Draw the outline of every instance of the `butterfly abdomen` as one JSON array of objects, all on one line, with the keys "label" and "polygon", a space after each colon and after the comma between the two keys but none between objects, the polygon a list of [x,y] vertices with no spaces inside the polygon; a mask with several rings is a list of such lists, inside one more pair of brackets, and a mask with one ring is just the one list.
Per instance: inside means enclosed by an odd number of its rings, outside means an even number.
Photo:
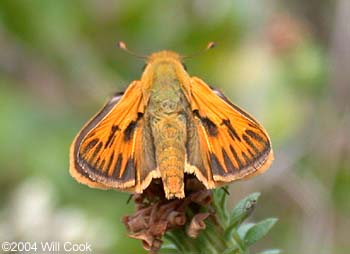
[{"label": "butterfly abdomen", "polygon": [[166,197],[169,199],[175,197],[180,198],[184,198],[184,183],[183,179],[184,177],[185,155],[186,151],[185,147],[186,139],[186,124],[175,116],[170,118],[161,120],[153,128],[154,132],[156,159],[163,183]]}]

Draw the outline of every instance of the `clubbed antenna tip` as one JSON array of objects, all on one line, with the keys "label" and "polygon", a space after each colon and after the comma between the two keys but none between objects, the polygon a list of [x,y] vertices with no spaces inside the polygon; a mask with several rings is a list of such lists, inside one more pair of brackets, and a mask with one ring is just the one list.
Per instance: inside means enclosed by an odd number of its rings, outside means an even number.
[{"label": "clubbed antenna tip", "polygon": [[145,59],[148,57],[146,56],[137,54],[134,52],[129,50],[126,45],[123,41],[118,41],[117,44],[118,47],[126,52],[131,55],[135,56],[139,58]]},{"label": "clubbed antenna tip", "polygon": [[126,44],[122,41],[118,41],[117,44],[120,49],[127,50]]},{"label": "clubbed antenna tip", "polygon": [[207,47],[201,50],[196,52],[189,55],[185,55],[181,57],[183,58],[191,58],[195,56],[199,55],[206,51],[215,47],[216,45],[216,43],[212,41],[213,42],[209,42],[207,46],[205,46]]},{"label": "clubbed antenna tip", "polygon": [[216,47],[216,43],[212,41],[213,42],[209,42],[208,46],[207,44],[207,49],[211,49],[215,47]]}]

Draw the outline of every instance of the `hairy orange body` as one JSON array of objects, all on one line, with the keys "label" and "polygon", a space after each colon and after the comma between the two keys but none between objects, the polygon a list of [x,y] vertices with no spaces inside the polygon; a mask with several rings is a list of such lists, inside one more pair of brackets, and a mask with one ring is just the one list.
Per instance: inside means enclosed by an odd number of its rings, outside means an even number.
[{"label": "hairy orange body", "polygon": [[181,198],[185,197],[184,186],[184,174],[193,174],[208,188],[214,188],[235,180],[245,178],[265,171],[271,164],[273,157],[270,140],[265,130],[254,118],[233,104],[217,90],[211,88],[198,78],[189,76],[181,61],[181,56],[172,51],[161,51],[148,56],[147,65],[140,80],[132,82],[124,93],[115,95],[96,116],[85,125],[72,143],[70,157],[70,172],[78,181],[97,188],[112,188],[131,192],[142,193],[149,185],[154,178],[161,178],[166,198]]}]

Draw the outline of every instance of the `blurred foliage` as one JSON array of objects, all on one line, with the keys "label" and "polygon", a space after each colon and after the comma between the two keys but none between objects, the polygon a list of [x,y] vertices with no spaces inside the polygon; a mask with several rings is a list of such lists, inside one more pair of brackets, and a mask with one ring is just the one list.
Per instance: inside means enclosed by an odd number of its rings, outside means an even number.
[{"label": "blurred foliage", "polygon": [[[143,253],[137,241],[128,238],[120,221],[121,215],[130,213],[133,209],[132,204],[126,204],[128,194],[111,191],[94,190],[78,184],[68,174],[69,146],[77,132],[114,92],[124,89],[131,80],[140,78],[143,62],[117,50],[115,41],[124,40],[132,50],[146,54],[165,48],[186,54],[202,49],[210,40],[219,43],[216,49],[185,61],[190,74],[198,76],[220,89],[238,105],[246,109],[259,119],[270,133],[276,155],[274,166],[262,176],[247,181],[231,184],[231,205],[252,191],[260,191],[264,193],[254,218],[277,217],[281,220],[267,238],[256,246],[258,250],[273,246],[289,253],[348,253],[350,246],[348,240],[350,224],[349,215],[350,165],[349,60],[349,27],[346,22],[350,9],[348,0],[296,1],[221,0],[137,1],[1,0],[0,5],[0,137],[0,240],[27,240],[20,218],[30,218],[27,227],[44,232],[38,237],[56,240],[61,236],[53,234],[55,230],[53,221],[61,221],[63,215],[67,231],[64,235],[84,240],[86,227],[90,225],[91,239],[95,239],[100,253]],[[30,207],[22,209],[25,203],[51,210],[45,216]],[[102,230],[94,230],[94,221],[102,221]],[[79,217],[80,224],[73,223]]]},{"label": "blurred foliage", "polygon": [[[205,226],[203,230],[195,239],[188,237],[188,228],[183,227],[166,233],[164,237],[171,244],[163,245],[161,249],[161,253],[189,253],[187,254],[198,253],[227,254],[248,254],[250,247],[266,235],[278,220],[275,218],[269,218],[257,223],[244,222],[252,213],[257,203],[260,193],[253,193],[239,201],[230,213],[227,208],[227,197],[228,195],[226,187],[213,190],[213,200],[212,204],[216,215],[214,219],[210,216],[204,220],[200,220]],[[271,253],[278,254],[282,252],[278,249],[268,249],[260,253]],[[205,209],[201,209],[202,216],[206,213],[202,213]],[[210,212],[208,210],[204,212]]]}]

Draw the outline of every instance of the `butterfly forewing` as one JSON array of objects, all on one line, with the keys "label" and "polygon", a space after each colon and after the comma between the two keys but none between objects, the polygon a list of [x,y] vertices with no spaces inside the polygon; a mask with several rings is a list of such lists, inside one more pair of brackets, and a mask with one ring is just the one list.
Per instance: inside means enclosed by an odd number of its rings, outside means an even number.
[{"label": "butterfly forewing", "polygon": [[71,156],[71,173],[78,181],[85,183],[93,187],[124,189],[132,189],[136,184],[138,166],[142,151],[142,135],[141,133],[143,121],[142,117],[143,111],[143,105],[141,89],[139,81],[134,81],[128,88],[123,95],[118,95],[112,98],[108,104],[86,125],[78,135],[72,145]]},{"label": "butterfly forewing", "polygon": [[191,169],[207,187],[217,186],[222,182],[228,182],[261,172],[268,168],[273,158],[270,140],[266,132],[261,125],[248,114],[241,109],[234,105],[224,96],[220,92],[213,90],[201,80],[198,78],[191,78],[191,94],[192,98],[190,104],[194,115],[194,119],[199,138],[201,152],[203,160],[207,160],[203,164],[206,168],[199,168]]}]

